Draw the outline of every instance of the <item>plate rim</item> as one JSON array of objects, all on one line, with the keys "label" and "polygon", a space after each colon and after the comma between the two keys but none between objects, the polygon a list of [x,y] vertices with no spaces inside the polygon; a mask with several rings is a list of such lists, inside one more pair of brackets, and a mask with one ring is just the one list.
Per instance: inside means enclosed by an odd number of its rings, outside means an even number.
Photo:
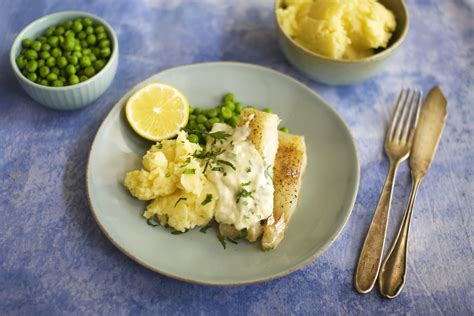
[{"label": "plate rim", "polygon": [[[255,64],[231,61],[217,61],[215,62],[207,62],[186,64],[180,65],[165,69],[153,74],[142,80],[126,91],[114,105],[109,110],[97,129],[92,143],[89,150],[86,168],[86,187],[88,204],[94,219],[102,232],[107,238],[118,250],[137,263],[146,268],[161,275],[177,280],[193,284],[215,286],[234,286],[251,285],[274,280],[283,277],[303,268],[316,259],[330,247],[339,236],[346,225],[352,213],[359,190],[360,180],[360,158],[357,143],[349,127],[340,114],[327,101],[311,88],[298,80],[284,73],[271,68]],[[337,118],[342,124],[349,136],[352,145],[354,149],[356,161],[355,186],[349,206],[349,210],[341,223],[334,232],[329,239],[320,249],[304,260],[292,267],[278,273],[273,274],[269,276],[257,278],[250,280],[227,282],[218,282],[198,280],[163,271],[147,263],[136,257],[116,242],[99,220],[91,198],[90,177],[90,165],[92,152],[96,145],[97,137],[105,122],[112,112],[119,104],[124,102],[128,94],[153,77],[177,70],[183,68],[189,68],[207,66],[216,66],[216,65],[245,67],[254,68],[272,73],[291,81],[306,90],[320,100]]]}]

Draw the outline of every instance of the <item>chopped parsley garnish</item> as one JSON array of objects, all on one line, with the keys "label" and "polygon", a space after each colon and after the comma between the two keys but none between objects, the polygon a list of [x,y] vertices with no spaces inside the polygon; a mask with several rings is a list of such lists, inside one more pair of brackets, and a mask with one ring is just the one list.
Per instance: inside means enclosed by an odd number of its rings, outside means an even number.
[{"label": "chopped parsley garnish", "polygon": [[201,228],[200,227],[200,232],[206,234],[207,230],[213,226],[209,224],[205,226]]},{"label": "chopped parsley garnish", "polygon": [[219,166],[217,167],[212,167],[212,169],[210,170],[220,172],[224,172],[224,168]]},{"label": "chopped parsley garnish", "polygon": [[238,202],[242,199],[240,198],[250,198],[254,199],[253,194],[256,191],[249,191],[244,188],[240,188],[236,195],[236,203],[240,203]]},{"label": "chopped parsley garnish", "polygon": [[185,170],[184,168],[183,174],[195,174],[195,169],[193,168],[186,168]]},{"label": "chopped parsley garnish", "polygon": [[157,142],[157,144],[156,144],[158,149],[162,149],[163,148],[163,144],[161,142]]},{"label": "chopped parsley garnish", "polygon": [[213,195],[211,194],[207,194],[205,198],[202,202],[201,205],[205,205],[211,202],[212,200]]},{"label": "chopped parsley garnish", "polygon": [[188,165],[191,161],[191,157],[188,157],[183,164],[178,167],[182,168]]},{"label": "chopped parsley garnish", "polygon": [[265,171],[265,176],[271,180],[272,182],[273,180],[269,170],[272,166],[273,165],[268,165]]},{"label": "chopped parsley garnish", "polygon": [[227,237],[227,241],[228,241],[234,244],[238,244],[238,242],[232,239],[228,238]]},{"label": "chopped parsley garnish", "polygon": [[251,184],[251,181],[249,181],[245,183],[241,183],[240,186],[243,187],[247,186]]},{"label": "chopped parsley garnish", "polygon": [[205,152],[204,150],[199,152],[196,151],[192,156],[196,158],[205,160],[205,164],[203,170],[204,174],[209,166],[212,168],[212,164],[215,163],[216,158],[223,153],[224,153],[224,150],[210,151]]},{"label": "chopped parsley garnish", "polygon": [[170,172],[167,172],[165,175],[166,178],[169,178],[171,176]]},{"label": "chopped parsley garnish", "polygon": [[185,230],[184,232],[175,230],[171,232],[171,234],[176,235],[182,234],[187,232],[190,230],[186,229]]},{"label": "chopped parsley garnish", "polygon": [[227,239],[223,236],[221,235],[217,235],[219,236],[217,237],[219,241],[222,245],[225,250],[226,248],[226,243],[225,239]]},{"label": "chopped parsley garnish", "polygon": [[234,170],[236,170],[235,166],[230,162],[225,160],[217,160],[216,162],[220,164],[222,164],[226,165],[230,167]]},{"label": "chopped parsley garnish", "polygon": [[159,224],[155,216],[151,216],[153,217],[148,218],[146,222],[149,225],[153,227],[155,227],[159,225]]},{"label": "chopped parsley garnish", "polygon": [[250,166],[245,169],[246,173],[250,173],[251,171],[251,167]]},{"label": "chopped parsley garnish", "polygon": [[240,237],[238,238],[242,239],[246,239],[248,236],[248,232],[247,228],[245,228],[240,231]]},{"label": "chopped parsley garnish", "polygon": [[177,201],[174,206],[175,208],[177,206],[179,202],[184,201],[186,201],[188,199],[184,197],[180,197]]}]

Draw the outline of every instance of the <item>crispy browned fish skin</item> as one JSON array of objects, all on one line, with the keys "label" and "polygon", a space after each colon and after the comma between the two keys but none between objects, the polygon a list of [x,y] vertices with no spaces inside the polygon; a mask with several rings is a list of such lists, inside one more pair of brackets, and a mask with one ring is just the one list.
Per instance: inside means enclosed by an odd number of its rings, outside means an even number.
[{"label": "crispy browned fish skin", "polygon": [[273,170],[274,198],[274,210],[273,215],[263,227],[262,248],[268,250],[276,248],[283,238],[288,223],[296,208],[307,163],[307,159],[305,142],[303,136],[288,134],[290,133],[279,132],[278,140],[279,144],[275,160],[275,164]]},{"label": "crispy browned fish skin", "polygon": [[[273,165],[275,158],[278,146],[274,146],[275,148],[269,145],[269,138],[278,139],[277,127],[280,121],[276,115],[257,110],[256,109],[246,108],[241,112],[238,125],[241,126],[247,123],[252,115],[253,117],[249,124],[250,132],[248,139],[253,144],[264,160],[267,165]],[[219,233],[223,236],[232,239],[238,238],[241,232],[232,225],[224,224],[219,224]],[[249,228],[247,238],[250,242],[254,242],[259,238],[263,231],[261,223],[257,223],[254,227]]]}]

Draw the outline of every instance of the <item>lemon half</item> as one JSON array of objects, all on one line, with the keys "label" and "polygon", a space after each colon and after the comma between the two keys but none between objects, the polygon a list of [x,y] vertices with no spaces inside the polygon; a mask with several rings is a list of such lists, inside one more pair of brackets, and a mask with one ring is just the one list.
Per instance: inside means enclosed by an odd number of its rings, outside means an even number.
[{"label": "lemon half", "polygon": [[125,109],[126,117],[133,130],[142,137],[152,141],[158,141],[176,136],[180,129],[186,126],[188,121],[189,111],[188,101],[182,92],[175,87],[162,83],[150,83],[133,94],[128,100]]}]

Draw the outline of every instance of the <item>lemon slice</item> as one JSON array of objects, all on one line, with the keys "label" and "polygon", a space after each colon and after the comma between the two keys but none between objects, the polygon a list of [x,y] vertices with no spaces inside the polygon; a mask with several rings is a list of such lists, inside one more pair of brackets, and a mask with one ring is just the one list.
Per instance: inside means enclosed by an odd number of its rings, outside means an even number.
[{"label": "lemon slice", "polygon": [[158,141],[170,138],[176,135],[187,124],[189,113],[188,101],[182,92],[170,85],[162,83],[150,83],[133,94],[127,102],[125,110],[126,117],[130,125],[136,133],[145,138],[152,141]]}]

